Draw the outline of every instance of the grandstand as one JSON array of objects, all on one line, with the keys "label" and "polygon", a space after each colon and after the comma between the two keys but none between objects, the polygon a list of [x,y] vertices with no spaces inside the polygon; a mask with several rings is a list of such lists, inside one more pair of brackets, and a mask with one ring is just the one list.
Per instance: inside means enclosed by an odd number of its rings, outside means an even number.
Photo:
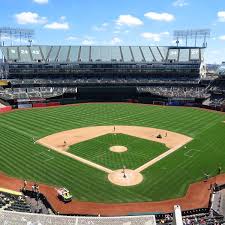
[{"label": "grandstand", "polygon": [[87,100],[92,101],[125,101],[129,99],[142,102],[149,102],[154,98],[167,102],[177,100],[193,102],[205,99],[207,95],[204,91],[204,87],[199,81],[201,77],[204,54],[204,48],[196,47],[172,47],[150,46],[12,46],[10,47],[1,47],[4,63],[1,64],[2,78],[8,82],[6,86],[0,87],[0,98],[11,103],[22,99],[27,103],[52,99],[59,101],[70,99],[71,102]]},{"label": "grandstand", "polygon": [[221,109],[223,112],[225,108],[225,70],[224,63],[222,63],[222,65],[218,68],[216,73],[218,77],[217,77],[213,80],[211,82],[208,88],[210,95],[206,102],[203,103],[215,109]]}]

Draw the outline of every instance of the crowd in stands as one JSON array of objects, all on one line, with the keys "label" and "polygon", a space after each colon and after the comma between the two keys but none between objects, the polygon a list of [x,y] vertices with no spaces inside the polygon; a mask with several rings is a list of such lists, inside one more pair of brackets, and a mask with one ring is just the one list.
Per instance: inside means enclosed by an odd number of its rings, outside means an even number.
[{"label": "crowd in stands", "polygon": [[225,106],[225,96],[214,96],[212,97],[211,97],[204,102],[204,106],[205,105],[209,106],[213,108],[213,107],[217,108],[215,107],[221,107]]},{"label": "crowd in stands", "polygon": [[220,92],[223,93],[221,92],[225,93],[225,78],[224,80],[222,79],[218,79],[220,80],[216,80],[215,83],[214,81],[210,89],[211,92]]},{"label": "crowd in stands", "polygon": [[[214,215],[207,213],[198,213],[200,214],[195,214],[183,216],[183,225],[220,225],[225,224],[224,217],[219,215]],[[174,224],[173,221],[173,216],[170,214],[166,214],[164,218],[160,219],[157,219],[157,225],[170,225]]]},{"label": "crowd in stands", "polygon": [[184,216],[183,217],[183,224],[186,225],[193,225],[197,224],[208,225],[212,224],[213,225],[217,225],[224,224],[224,220],[223,216],[214,216],[207,214],[196,214],[198,215]]},{"label": "crowd in stands", "polygon": [[211,107],[224,107],[225,105],[225,80],[224,78],[220,78],[215,80],[211,83],[211,84],[208,89],[208,91],[211,95],[210,96],[203,104]]},{"label": "crowd in stands", "polygon": [[192,87],[173,86],[166,86],[168,87],[160,86],[151,86],[147,87],[138,87],[137,89],[139,93],[149,93],[160,96],[175,98],[207,98],[209,95],[206,91],[204,87],[196,87],[190,86]]},{"label": "crowd in stands", "polygon": [[[49,98],[62,95],[65,93],[76,93],[77,90],[76,87],[39,87],[41,88],[35,87],[37,88],[8,88],[1,92],[0,90],[0,98],[5,99],[13,99],[40,98]],[[138,93],[151,93],[151,94],[165,97],[176,98],[206,98],[210,96],[206,91],[207,90],[203,87],[189,86],[190,87],[178,86],[150,86],[146,87],[137,87],[137,88]]]},{"label": "crowd in stands", "polygon": [[147,85],[158,84],[158,87],[151,87],[151,91],[146,91],[146,87],[144,92],[150,92],[164,96],[166,90],[168,97],[180,97],[179,95],[183,92],[183,89],[176,88],[171,86],[171,88],[163,87],[165,84],[176,85],[189,85],[190,87],[184,90],[185,95],[182,95],[182,97],[205,97],[203,92],[205,92],[199,88],[197,91],[194,86],[192,88],[191,85],[199,86],[199,79],[194,78],[189,80],[185,79],[174,79],[162,78],[158,79],[154,78],[136,77],[126,76],[128,77],[119,77],[115,78],[111,77],[87,77],[68,79],[29,79],[13,79],[8,81],[11,83],[11,88],[0,88],[0,98],[7,100],[10,99],[16,99],[39,98],[49,98],[63,95],[65,93],[76,93],[77,90],[76,85],[97,85],[95,86],[104,85],[134,85]]},{"label": "crowd in stands", "polygon": [[43,87],[39,88],[8,88],[1,92],[0,90],[0,98],[5,99],[19,99],[36,98],[49,98],[57,96],[60,96],[68,90],[69,91],[71,91],[71,88],[64,88],[50,87]]},{"label": "crowd in stands", "polygon": [[65,94],[70,94],[74,95],[77,91],[77,86],[86,86],[84,85],[93,86],[118,86],[126,85],[128,86],[137,85],[137,92],[141,94],[151,94],[157,96],[168,98],[179,98],[204,99],[204,105],[211,107],[222,107],[225,103],[225,79],[207,80],[201,80],[198,78],[193,78],[189,79],[180,77],[179,79],[175,78],[164,78],[160,77],[158,78],[141,76],[143,77],[138,77],[127,75],[128,76],[115,77],[111,76],[107,77],[95,76],[92,77],[84,76],[69,78],[71,77],[66,78],[58,77],[59,78],[46,77],[45,79],[41,78],[29,79],[13,79],[9,80],[11,87],[4,88],[0,86],[0,98],[4,100],[17,99],[28,99],[41,98],[43,99],[57,97],[61,96]]},{"label": "crowd in stands", "polygon": [[23,196],[17,196],[6,193],[0,193],[0,209],[1,209],[9,211],[26,212],[31,212],[31,207],[27,202],[26,198]]},{"label": "crowd in stands", "polygon": [[48,214],[52,214],[52,213],[51,209],[47,208],[40,198],[37,198],[37,195],[34,195],[32,194],[28,196],[29,195],[18,195],[2,192],[0,194],[0,210],[11,211],[21,212],[30,213],[37,213]]},{"label": "crowd in stands", "polygon": [[129,76],[127,77],[117,77],[119,78],[111,77],[89,77],[81,76],[83,77],[79,77],[71,79],[60,78],[56,79],[48,78],[50,79],[11,79],[10,82],[12,85],[25,84],[29,84],[33,85],[37,84],[41,85],[46,84],[61,84],[59,85],[68,84],[102,84],[106,83],[127,84],[138,84],[136,83],[143,84],[152,84],[159,83],[161,84],[168,83],[175,84],[173,83],[180,84],[184,84],[182,83],[191,84],[197,84],[199,83],[199,79],[191,79],[187,80],[187,78],[182,79],[162,78],[157,78],[159,79],[154,78],[150,78],[142,77],[138,78]]}]

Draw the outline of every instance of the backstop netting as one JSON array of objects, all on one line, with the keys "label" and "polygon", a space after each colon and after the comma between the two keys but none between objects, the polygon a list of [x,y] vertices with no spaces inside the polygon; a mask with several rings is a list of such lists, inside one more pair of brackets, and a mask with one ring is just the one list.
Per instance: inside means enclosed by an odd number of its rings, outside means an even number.
[{"label": "backstop netting", "polygon": [[1,210],[3,211],[0,211],[0,224],[3,225],[65,225],[120,225],[156,225],[155,216],[153,215],[144,216],[110,217],[84,217],[66,216],[48,215],[40,214],[22,213],[5,211]]}]

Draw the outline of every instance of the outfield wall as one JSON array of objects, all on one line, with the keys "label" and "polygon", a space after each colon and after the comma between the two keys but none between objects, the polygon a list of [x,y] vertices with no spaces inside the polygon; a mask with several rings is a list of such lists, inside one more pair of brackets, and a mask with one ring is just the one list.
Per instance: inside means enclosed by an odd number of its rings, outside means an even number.
[{"label": "outfield wall", "polygon": [[138,100],[134,99],[128,99],[127,101],[115,102],[109,102],[105,101],[101,102],[90,101],[78,101],[74,100],[57,102],[58,101],[44,103],[46,102],[40,103],[31,103],[28,108],[28,104],[22,104],[15,106],[8,106],[4,108],[0,109],[0,113],[3,113],[8,112],[14,109],[25,109],[38,108],[57,107],[68,105],[88,104],[90,103],[91,104],[97,103],[102,104],[100,103],[124,104],[129,104],[127,103],[134,104],[154,105],[161,105],[175,107],[192,107],[206,109],[216,111],[225,112],[225,106],[219,107],[220,106],[216,107],[206,106],[201,104],[193,103],[172,104],[168,104],[165,102],[160,100],[161,104],[153,103],[156,101],[146,102],[139,102]]}]

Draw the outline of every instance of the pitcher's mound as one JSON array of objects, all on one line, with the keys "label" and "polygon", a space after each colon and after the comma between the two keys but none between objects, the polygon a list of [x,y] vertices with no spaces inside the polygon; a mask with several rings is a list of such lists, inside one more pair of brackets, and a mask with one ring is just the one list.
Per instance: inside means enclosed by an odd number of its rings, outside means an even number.
[{"label": "pitcher's mound", "polygon": [[127,151],[128,150],[127,147],[123,146],[112,146],[111,148],[110,146],[110,151],[118,153]]},{"label": "pitcher's mound", "polygon": [[127,169],[125,169],[125,175],[124,177],[123,169],[121,169],[113,172],[108,175],[108,178],[111,183],[121,186],[133,186],[138,184],[142,182],[143,181],[143,177],[142,174],[137,172],[133,170]]}]

